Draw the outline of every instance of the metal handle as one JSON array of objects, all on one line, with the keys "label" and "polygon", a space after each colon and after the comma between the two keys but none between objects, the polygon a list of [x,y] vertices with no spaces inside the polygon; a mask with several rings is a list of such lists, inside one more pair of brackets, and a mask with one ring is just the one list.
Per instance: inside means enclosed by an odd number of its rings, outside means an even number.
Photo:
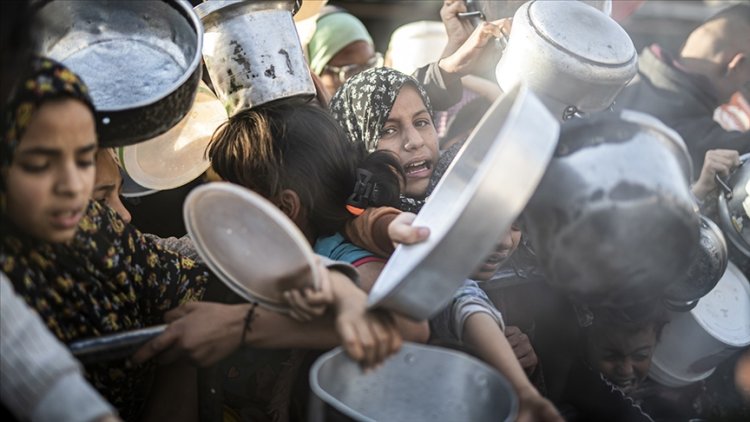
[{"label": "metal handle", "polygon": [[727,183],[723,180],[719,174],[715,174],[715,180],[716,182],[724,192],[724,194],[727,200],[731,200],[733,196],[733,191],[731,187],[729,187]]}]

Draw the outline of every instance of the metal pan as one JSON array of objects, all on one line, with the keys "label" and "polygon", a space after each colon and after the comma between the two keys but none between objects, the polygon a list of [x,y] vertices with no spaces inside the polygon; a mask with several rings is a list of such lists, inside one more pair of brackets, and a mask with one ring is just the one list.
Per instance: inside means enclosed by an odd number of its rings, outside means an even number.
[{"label": "metal pan", "polygon": [[365,372],[339,348],[325,354],[316,361],[310,372],[310,386],[314,395],[311,400],[309,422],[340,420],[343,414],[348,420],[367,421],[514,421],[517,415],[518,403],[515,393],[508,382],[494,369],[474,358],[462,353],[442,348],[406,343],[398,353],[388,359],[376,370]]},{"label": "metal pan", "polygon": [[721,226],[732,245],[746,257],[750,259],[750,154],[745,154],[740,157],[741,165],[734,170],[726,182],[717,175],[717,181],[721,187],[722,191],[718,198],[718,204],[719,222]]},{"label": "metal pan", "polygon": [[319,284],[315,267],[315,256],[310,245],[300,230],[274,205],[259,195],[240,186],[224,182],[217,182],[201,186],[193,190],[185,200],[184,219],[187,230],[199,254],[216,275],[230,288],[243,298],[279,312],[289,312],[289,307],[282,294],[286,290],[309,287],[317,288]]},{"label": "metal pan", "polygon": [[68,346],[74,356],[84,364],[98,363],[127,358],[133,354],[140,346],[164,332],[167,326],[166,324],[157,326],[134,330],[93,338],[72,342]]},{"label": "metal pan", "polygon": [[40,9],[38,16],[43,23],[40,28],[41,54],[62,62],[80,75],[89,87],[96,110],[97,128],[100,146],[108,147],[129,145],[160,135],[178,123],[190,111],[201,76],[202,25],[188,2],[180,0],[150,1],[81,0],[77,1],[52,1]]},{"label": "metal pan", "polygon": [[397,247],[369,294],[369,306],[391,309],[416,320],[427,319],[449,303],[455,291],[491,251],[498,240],[507,231],[523,209],[539,183],[552,156],[559,132],[559,124],[535,95],[524,86],[517,86],[496,101],[470,136],[430,198],[417,216],[414,225],[430,227],[431,235],[426,242],[415,245]]}]

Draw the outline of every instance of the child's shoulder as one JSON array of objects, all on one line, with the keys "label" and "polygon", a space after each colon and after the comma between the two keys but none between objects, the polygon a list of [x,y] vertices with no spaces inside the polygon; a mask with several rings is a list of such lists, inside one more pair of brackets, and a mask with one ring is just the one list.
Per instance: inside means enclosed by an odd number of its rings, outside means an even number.
[{"label": "child's shoulder", "polygon": [[333,260],[346,262],[352,264],[366,258],[377,256],[369,251],[368,251],[353,244],[340,233],[337,233],[332,235],[318,238],[315,243],[314,248],[314,252],[320,255],[325,256]]}]

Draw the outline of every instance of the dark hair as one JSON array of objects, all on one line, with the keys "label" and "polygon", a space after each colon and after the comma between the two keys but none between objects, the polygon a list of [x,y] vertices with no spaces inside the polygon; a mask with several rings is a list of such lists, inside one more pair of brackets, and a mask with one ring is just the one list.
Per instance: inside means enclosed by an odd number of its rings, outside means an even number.
[{"label": "dark hair", "polygon": [[379,195],[371,206],[398,205],[401,182],[405,177],[395,154],[382,151],[367,155],[364,145],[349,142],[335,120],[324,110],[314,105],[287,101],[278,101],[240,112],[233,116],[214,133],[207,151],[214,170],[223,179],[246,187],[269,199],[277,198],[283,190],[289,189],[297,193],[316,236],[326,236],[342,230],[345,222],[354,217],[346,210],[347,200],[353,192],[359,167],[372,173],[371,181],[378,184]]},{"label": "dark hair", "polygon": [[645,330],[649,328],[653,328],[655,332],[657,341],[659,339],[663,328],[669,320],[665,307],[659,302],[649,302],[644,304],[623,308],[591,307],[590,310],[593,316],[592,324],[588,328],[588,332],[613,332],[617,331],[632,334]]},{"label": "dark hair", "polygon": [[703,24],[710,22],[721,19],[726,19],[730,20],[734,22],[742,22],[747,25],[750,25],[750,5],[746,4],[737,4],[726,8],[718,12],[706,20]]}]

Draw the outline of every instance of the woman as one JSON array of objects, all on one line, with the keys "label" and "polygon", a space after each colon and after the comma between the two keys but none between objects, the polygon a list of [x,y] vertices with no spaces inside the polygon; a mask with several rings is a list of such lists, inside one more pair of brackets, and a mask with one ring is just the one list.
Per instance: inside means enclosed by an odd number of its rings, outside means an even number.
[{"label": "woman", "polygon": [[[0,194],[1,214],[0,268],[8,275],[18,293],[38,312],[53,334],[65,342],[160,324],[165,311],[182,303],[201,298],[208,275],[204,268],[153,247],[134,229],[122,221],[114,211],[90,200],[94,184],[97,141],[92,103],[86,87],[77,76],[61,65],[50,60],[38,59],[33,64],[33,73],[25,79],[4,111]],[[123,360],[108,364],[92,365],[86,369],[91,382],[119,411],[123,418],[130,419],[142,414],[148,391],[148,382],[156,373],[153,365],[128,368]]]}]

